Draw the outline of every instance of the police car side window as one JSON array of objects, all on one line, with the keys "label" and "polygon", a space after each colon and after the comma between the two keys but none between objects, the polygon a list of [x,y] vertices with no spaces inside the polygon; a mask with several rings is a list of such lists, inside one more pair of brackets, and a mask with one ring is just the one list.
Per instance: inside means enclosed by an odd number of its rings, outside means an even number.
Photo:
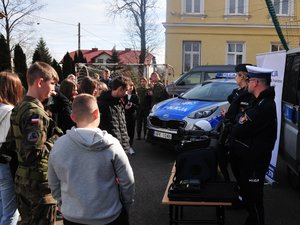
[{"label": "police car side window", "polygon": [[194,73],[186,77],[186,79],[184,79],[185,84],[199,84],[201,79],[202,73],[203,72],[196,72],[198,73]]},{"label": "police car side window", "polygon": [[299,104],[300,94],[300,86],[299,79],[300,59],[300,55],[289,55],[287,58],[286,63],[283,93],[283,101],[285,101],[292,104]]}]

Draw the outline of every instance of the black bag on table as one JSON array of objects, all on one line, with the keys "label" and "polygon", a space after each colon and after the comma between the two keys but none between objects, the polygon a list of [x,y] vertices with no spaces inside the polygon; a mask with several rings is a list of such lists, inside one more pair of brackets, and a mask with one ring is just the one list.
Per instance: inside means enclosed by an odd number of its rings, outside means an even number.
[{"label": "black bag on table", "polygon": [[215,149],[211,147],[195,149],[183,151],[183,150],[178,153],[176,160],[176,171],[174,176],[173,183],[174,191],[181,192],[196,192],[201,190],[203,186],[208,182],[215,181],[217,174],[217,166],[216,153]]}]

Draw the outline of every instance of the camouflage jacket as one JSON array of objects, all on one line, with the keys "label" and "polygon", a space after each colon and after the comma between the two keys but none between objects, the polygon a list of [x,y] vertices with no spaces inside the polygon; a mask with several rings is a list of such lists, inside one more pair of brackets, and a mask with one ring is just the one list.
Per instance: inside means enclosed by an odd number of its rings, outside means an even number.
[{"label": "camouflage jacket", "polygon": [[23,101],[14,108],[11,117],[11,125],[10,138],[14,139],[18,156],[19,166],[15,175],[31,180],[47,181],[48,157],[54,142],[63,133],[60,129],[56,127],[54,121],[49,117],[42,104],[38,99],[28,96],[26,96]]}]

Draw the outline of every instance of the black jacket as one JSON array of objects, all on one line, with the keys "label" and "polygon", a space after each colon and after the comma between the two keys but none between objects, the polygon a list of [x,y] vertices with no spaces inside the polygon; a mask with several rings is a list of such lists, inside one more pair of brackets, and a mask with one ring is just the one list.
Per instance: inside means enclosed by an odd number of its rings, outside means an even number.
[{"label": "black jacket", "polygon": [[125,109],[125,113],[126,119],[129,118],[136,118],[136,113],[139,106],[139,99],[137,95],[136,94],[132,94],[130,100],[128,100],[128,95],[125,95],[123,99],[124,101],[124,106],[125,108],[126,104],[130,103],[132,105],[129,109]]},{"label": "black jacket", "polygon": [[129,139],[127,131],[125,116],[125,111],[124,107],[119,98],[114,98],[111,93],[111,90],[108,91],[100,93],[102,94],[98,97],[98,105],[101,117],[100,118],[100,129],[105,130],[119,140],[119,141],[124,149],[124,150],[128,150],[130,146],[129,143]]},{"label": "black jacket", "polygon": [[242,88],[240,89],[234,89],[232,93],[229,95],[227,99],[230,104],[230,105],[226,114],[225,115],[225,120],[229,120],[229,122],[233,123],[237,114],[244,111],[248,108],[250,107],[251,100],[252,102],[254,97],[254,96],[248,92],[247,88]]},{"label": "black jacket", "polygon": [[236,121],[233,125],[231,134],[232,136],[232,146],[235,153],[242,160],[253,165],[263,165],[265,166],[269,164],[271,156],[272,151],[276,140],[277,134],[277,122],[276,105],[274,100],[275,96],[274,87],[270,87],[264,91],[251,103],[251,107],[247,109],[236,117]]},{"label": "black jacket", "polygon": [[70,116],[71,115],[72,107],[72,102],[65,96],[60,92],[58,90],[57,95],[53,96],[52,97],[53,100],[49,107],[49,108],[53,115],[52,114],[52,118],[56,121],[57,126],[62,129],[63,132],[66,133],[66,130],[70,129],[74,126],[76,125],[72,120]]}]

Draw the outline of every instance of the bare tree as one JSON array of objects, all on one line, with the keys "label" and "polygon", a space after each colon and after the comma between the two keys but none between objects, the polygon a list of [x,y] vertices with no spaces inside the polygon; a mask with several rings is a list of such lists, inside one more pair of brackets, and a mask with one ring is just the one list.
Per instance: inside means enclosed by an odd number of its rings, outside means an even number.
[{"label": "bare tree", "polygon": [[139,63],[144,64],[148,53],[153,51],[158,45],[158,36],[159,30],[157,21],[157,16],[155,12],[157,0],[112,0],[109,4],[108,10],[110,15],[114,17],[119,16],[124,16],[128,21],[127,31],[129,35],[129,38],[133,46],[136,46],[138,42],[140,47]]},{"label": "bare tree", "polygon": [[33,23],[36,22],[32,16],[36,12],[42,9],[44,6],[39,3],[38,0],[0,0],[0,10],[4,16],[2,20],[0,20],[0,26],[5,29],[4,35],[8,44],[10,50],[10,54],[11,54],[16,44],[25,43],[30,39],[32,32]]}]

